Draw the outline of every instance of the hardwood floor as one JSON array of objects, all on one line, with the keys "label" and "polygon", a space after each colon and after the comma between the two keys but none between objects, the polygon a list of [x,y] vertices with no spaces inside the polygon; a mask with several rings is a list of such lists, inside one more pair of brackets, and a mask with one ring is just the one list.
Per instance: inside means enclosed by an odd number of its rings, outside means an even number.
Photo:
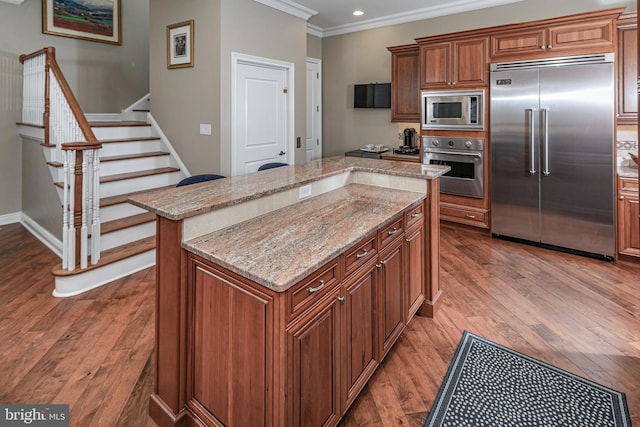
[{"label": "hardwood floor", "polygon": [[[640,426],[640,267],[614,264],[494,239],[485,234],[443,226],[441,250],[443,305],[434,319],[415,317],[342,421],[340,426],[422,426],[462,333],[465,329],[572,372],[626,393],[633,423]],[[18,224],[0,226],[0,403],[68,403],[71,407],[71,424],[75,426],[154,426],[146,413],[153,379],[152,359],[154,331],[154,267],[76,297],[57,299],[51,296],[53,281],[50,271],[60,260]]]}]

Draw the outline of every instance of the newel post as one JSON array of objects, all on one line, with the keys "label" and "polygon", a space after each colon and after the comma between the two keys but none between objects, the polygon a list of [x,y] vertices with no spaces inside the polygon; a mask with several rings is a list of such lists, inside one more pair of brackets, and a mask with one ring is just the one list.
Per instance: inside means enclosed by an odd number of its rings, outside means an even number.
[{"label": "newel post", "polygon": [[45,55],[45,64],[44,77],[45,81],[44,88],[44,108],[43,115],[44,137],[44,144],[49,146],[50,140],[50,73],[51,63],[55,61],[55,47],[44,47]]}]

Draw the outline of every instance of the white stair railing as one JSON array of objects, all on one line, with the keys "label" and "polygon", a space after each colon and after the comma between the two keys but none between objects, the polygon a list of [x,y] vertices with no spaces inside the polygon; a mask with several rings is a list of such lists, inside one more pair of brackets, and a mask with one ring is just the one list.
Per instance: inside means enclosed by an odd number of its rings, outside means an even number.
[{"label": "white stair railing", "polygon": [[96,139],[80,107],[55,59],[55,48],[49,47],[28,55],[23,55],[19,58],[23,64],[23,105],[22,124],[44,128],[44,145],[55,149],[54,161],[61,163],[63,168],[63,208],[62,241],[63,251],[62,268],[71,271],[79,267],[83,269],[88,267],[89,258],[92,264],[96,264],[100,258],[99,169],[99,152],[101,145]]}]

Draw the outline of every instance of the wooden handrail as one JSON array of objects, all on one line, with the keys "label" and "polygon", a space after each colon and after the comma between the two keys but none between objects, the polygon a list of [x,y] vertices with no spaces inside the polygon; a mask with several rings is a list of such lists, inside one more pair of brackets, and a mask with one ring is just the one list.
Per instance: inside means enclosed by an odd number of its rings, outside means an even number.
[{"label": "wooden handrail", "polygon": [[49,49],[51,49],[55,50],[55,48],[51,47],[46,47],[37,51],[27,54],[20,55],[19,58],[20,63],[24,64],[26,60],[34,58],[42,54],[46,54],[47,53]]}]

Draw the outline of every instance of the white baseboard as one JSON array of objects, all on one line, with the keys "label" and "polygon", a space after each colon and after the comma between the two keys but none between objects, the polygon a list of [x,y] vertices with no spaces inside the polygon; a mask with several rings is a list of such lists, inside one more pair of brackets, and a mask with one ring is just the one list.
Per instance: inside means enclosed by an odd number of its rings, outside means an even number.
[{"label": "white baseboard", "polygon": [[147,113],[148,121],[151,124],[154,131],[162,141],[165,145],[173,157],[181,171],[182,176],[187,177],[191,175],[188,170],[186,166],[181,159],[169,140],[153,117],[151,113]]},{"label": "white baseboard", "polygon": [[26,229],[46,246],[59,257],[62,258],[62,242],[57,238],[24,213],[19,213],[20,218],[19,221]]},{"label": "white baseboard", "polygon": [[16,223],[21,221],[21,214],[22,213],[18,212],[16,213],[1,215],[0,216],[0,226],[3,225],[11,224]]}]

